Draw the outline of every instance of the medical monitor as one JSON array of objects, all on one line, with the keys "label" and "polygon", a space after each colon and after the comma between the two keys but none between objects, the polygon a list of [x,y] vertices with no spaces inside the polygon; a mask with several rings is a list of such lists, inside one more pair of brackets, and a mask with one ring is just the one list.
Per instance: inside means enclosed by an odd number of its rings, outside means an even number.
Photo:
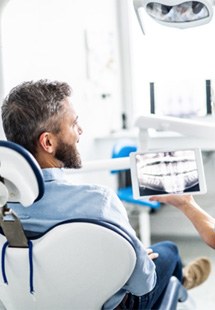
[{"label": "medical monitor", "polygon": [[211,80],[197,79],[199,80],[166,80],[154,82],[149,82],[150,100],[150,112],[157,115],[162,116],[171,116],[189,118],[199,118],[207,116],[212,114],[211,84]]},{"label": "medical monitor", "polygon": [[191,194],[193,195],[206,193],[206,185],[202,159],[201,150],[199,149],[169,149],[163,150],[157,150],[142,152],[134,152],[130,154],[131,172],[133,195],[135,199],[139,199],[155,195],[184,194]]}]

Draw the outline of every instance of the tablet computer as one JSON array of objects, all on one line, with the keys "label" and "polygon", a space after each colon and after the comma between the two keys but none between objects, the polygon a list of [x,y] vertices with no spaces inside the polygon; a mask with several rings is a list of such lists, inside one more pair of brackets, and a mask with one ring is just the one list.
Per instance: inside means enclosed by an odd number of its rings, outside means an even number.
[{"label": "tablet computer", "polygon": [[131,175],[133,193],[134,199],[139,199],[155,195],[184,194],[189,194],[193,195],[206,193],[207,190],[203,165],[201,150],[197,148],[193,149],[179,149],[155,150],[151,151],[130,153]]}]

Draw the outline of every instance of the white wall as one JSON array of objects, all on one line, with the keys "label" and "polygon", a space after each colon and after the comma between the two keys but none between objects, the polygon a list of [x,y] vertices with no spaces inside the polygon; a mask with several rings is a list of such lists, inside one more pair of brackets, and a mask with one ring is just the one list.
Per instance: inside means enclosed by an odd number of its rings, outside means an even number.
[{"label": "white wall", "polygon": [[[7,94],[12,87],[25,80],[35,80],[43,78],[64,80],[71,84],[74,91],[73,96],[73,103],[79,115],[79,120],[84,132],[81,138],[79,146],[83,160],[93,160],[102,156],[98,151],[94,140],[96,136],[106,135],[121,128],[122,97],[121,82],[121,62],[119,52],[120,39],[118,29],[117,0],[82,0],[10,0],[4,12],[2,25],[3,59],[3,68],[4,84],[3,97]],[[79,179],[88,180],[87,175]]]},{"label": "white wall", "polygon": [[116,0],[94,0],[90,1],[66,0],[11,0],[4,11],[3,32],[3,48],[5,90],[4,95],[15,85],[25,80],[45,78],[64,80],[71,84],[74,90],[73,102],[80,115],[80,121],[85,131],[83,138],[84,142],[81,146],[85,159],[94,157],[94,152],[90,152],[90,148],[85,149],[91,142],[91,137],[99,133],[108,133],[112,130],[120,128],[121,99],[120,68],[118,45],[118,33],[116,15]]}]

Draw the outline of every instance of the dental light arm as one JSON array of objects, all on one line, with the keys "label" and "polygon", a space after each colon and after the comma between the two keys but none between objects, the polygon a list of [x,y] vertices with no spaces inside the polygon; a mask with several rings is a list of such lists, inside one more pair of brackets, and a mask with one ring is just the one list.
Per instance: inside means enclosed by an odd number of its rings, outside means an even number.
[{"label": "dental light arm", "polygon": [[141,28],[144,34],[144,22],[143,24],[144,16],[144,11],[153,19],[157,22],[163,25],[171,27],[182,28],[182,29],[192,27],[199,26],[208,23],[212,19],[213,15],[213,5],[215,5],[215,0],[201,0],[197,1],[183,0],[133,0],[134,8]]},{"label": "dental light arm", "polygon": [[[202,141],[207,142],[212,145],[215,138],[215,123],[204,123],[201,121],[192,120],[188,119],[183,119],[175,117],[165,116],[158,116],[153,114],[153,115],[140,116],[136,121],[135,125],[139,128],[139,134],[140,148],[148,149],[149,141],[150,137],[148,129],[152,128],[158,131],[162,131],[175,132],[179,133],[184,136],[195,139],[196,137],[198,140],[202,139]],[[201,147],[201,145],[198,146]]]},{"label": "dental light arm", "polygon": [[188,119],[184,119],[176,117],[165,116],[149,115],[151,114],[144,116],[140,116],[137,120],[135,124],[140,129],[144,129],[153,128],[157,130],[168,131],[173,131],[178,132],[184,135],[187,135],[193,137],[199,137],[207,139],[215,139],[215,123],[204,123],[200,121],[192,120]]},{"label": "dental light arm", "polygon": [[[154,129],[160,132],[174,132],[175,135],[173,136],[175,147],[179,141],[185,148],[187,146],[184,138],[190,138],[189,143],[190,147],[193,141],[197,143],[198,147],[211,145],[211,149],[215,149],[213,141],[215,141],[215,123],[204,123],[200,121],[191,120],[165,116],[158,116],[153,114],[153,115],[140,116],[136,121],[135,124],[139,129],[139,145],[138,149],[143,151],[150,149],[149,142],[155,139],[155,144],[157,148],[160,148],[160,145],[166,146],[168,143],[170,147],[172,143],[172,137],[167,135],[163,141],[162,137],[153,138],[150,136],[149,129]],[[128,169],[130,168],[130,159],[127,157],[124,158],[106,159],[91,161],[87,161],[83,163],[83,168],[79,169],[66,169],[67,174],[76,173],[89,172],[105,170]],[[177,132],[179,136],[176,136]]]},{"label": "dental light arm", "polygon": [[67,174],[73,173],[92,172],[105,170],[112,171],[110,170],[129,169],[130,167],[130,161],[129,157],[123,157],[123,158],[103,159],[101,160],[87,161],[83,163],[83,167],[80,169],[66,169],[65,172],[69,173]]}]

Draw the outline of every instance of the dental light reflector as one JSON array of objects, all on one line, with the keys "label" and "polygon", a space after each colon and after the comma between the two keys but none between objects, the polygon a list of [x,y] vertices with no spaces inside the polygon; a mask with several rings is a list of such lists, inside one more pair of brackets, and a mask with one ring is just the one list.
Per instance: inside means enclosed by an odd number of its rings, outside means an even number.
[{"label": "dental light reflector", "polygon": [[209,11],[207,7],[202,3],[195,1],[187,1],[189,2],[185,2],[178,5],[170,6],[158,3],[151,2],[147,4],[146,9],[147,13],[152,17],[160,21],[181,23],[182,22],[189,22],[195,20],[207,18],[209,17]]},{"label": "dental light reflector", "polygon": [[144,33],[143,24],[143,15],[141,11],[143,8],[151,18],[160,23],[167,26],[181,28],[185,28],[197,26],[207,23],[212,19],[213,14],[213,10],[212,5],[214,4],[214,0],[189,1],[169,0],[154,0],[156,1],[148,0],[133,0],[135,10],[141,27]]}]

